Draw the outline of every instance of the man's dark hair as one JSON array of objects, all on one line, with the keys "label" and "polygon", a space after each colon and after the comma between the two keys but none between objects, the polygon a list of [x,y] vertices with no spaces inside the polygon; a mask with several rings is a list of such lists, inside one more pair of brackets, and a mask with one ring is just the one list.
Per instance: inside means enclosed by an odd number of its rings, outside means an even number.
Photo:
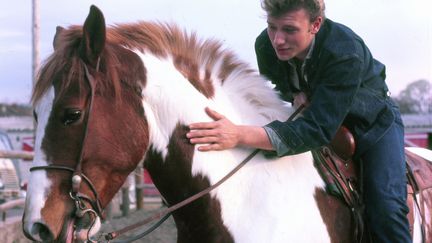
[{"label": "man's dark hair", "polygon": [[274,17],[279,17],[284,14],[291,11],[295,11],[301,9],[305,9],[308,14],[309,14],[311,22],[315,21],[317,17],[322,16],[320,17],[326,18],[324,13],[325,7],[324,0],[262,0],[261,5],[268,15]]}]

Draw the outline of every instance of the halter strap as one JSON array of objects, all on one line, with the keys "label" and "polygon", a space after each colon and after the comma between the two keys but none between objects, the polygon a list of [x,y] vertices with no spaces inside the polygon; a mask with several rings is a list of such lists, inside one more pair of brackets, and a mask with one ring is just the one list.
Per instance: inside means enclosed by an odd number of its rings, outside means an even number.
[{"label": "halter strap", "polygon": [[[30,170],[31,172],[37,170],[60,170],[72,172],[72,176],[71,178],[72,182],[71,195],[72,199],[76,201],[83,199],[91,204],[92,208],[96,211],[99,217],[104,218],[103,211],[98,193],[97,192],[94,185],[88,177],[83,173],[82,168],[82,164],[84,156],[84,149],[86,144],[88,133],[88,126],[93,107],[95,92],[95,79],[90,73],[85,63],[83,61],[84,72],[85,78],[89,84],[90,90],[90,100],[87,108],[84,132],[81,145],[79,158],[75,168],[64,166],[57,165],[37,166],[31,167]],[[93,201],[89,196],[79,192],[81,186],[82,178],[83,178],[91,190],[95,198]],[[99,65],[100,59],[99,57],[97,64],[96,71],[100,70],[99,69]]]}]

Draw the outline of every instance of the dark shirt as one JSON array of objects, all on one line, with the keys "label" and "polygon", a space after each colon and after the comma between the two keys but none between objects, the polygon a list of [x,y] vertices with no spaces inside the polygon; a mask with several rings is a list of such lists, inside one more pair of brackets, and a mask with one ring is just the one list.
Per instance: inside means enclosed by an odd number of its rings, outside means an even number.
[{"label": "dark shirt", "polygon": [[[284,144],[287,149],[284,155],[295,154],[314,149],[329,143],[342,123],[353,132],[357,145],[356,156],[360,155],[376,142],[388,129],[395,120],[401,123],[400,115],[397,107],[388,95],[388,90],[385,80],[385,66],[374,58],[362,39],[346,26],[326,19],[316,35],[314,44],[310,58],[305,59],[303,74],[299,77],[298,72],[292,65],[288,65],[288,61],[282,61],[278,59],[265,29],[256,39],[255,48],[260,73],[269,78],[280,92],[282,98],[289,102],[293,102],[293,94],[302,91],[306,93],[311,104],[303,111],[303,115],[294,121],[274,121],[267,125],[266,129],[271,129]],[[297,79],[306,79],[306,85],[302,85],[299,90],[291,81],[297,75]]]}]

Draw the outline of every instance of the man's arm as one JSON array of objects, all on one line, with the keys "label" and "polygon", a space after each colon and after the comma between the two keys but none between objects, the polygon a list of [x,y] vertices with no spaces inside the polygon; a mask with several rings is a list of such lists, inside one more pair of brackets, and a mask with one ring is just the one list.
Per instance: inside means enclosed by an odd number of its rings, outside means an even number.
[{"label": "man's arm", "polygon": [[257,126],[253,126],[237,125],[233,123],[224,116],[209,108],[206,108],[206,113],[215,121],[211,122],[206,122],[194,123],[189,125],[190,131],[187,136],[192,144],[200,144],[198,151],[224,150],[235,147],[240,145],[267,150],[273,150],[272,145],[264,128]]}]

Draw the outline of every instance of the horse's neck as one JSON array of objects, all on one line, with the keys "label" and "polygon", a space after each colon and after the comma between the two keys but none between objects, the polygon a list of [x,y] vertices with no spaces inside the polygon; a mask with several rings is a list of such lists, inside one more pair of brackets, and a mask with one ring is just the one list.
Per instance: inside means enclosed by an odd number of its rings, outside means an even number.
[{"label": "horse's neck", "polygon": [[[192,171],[167,171],[173,163],[177,163],[182,153],[173,155],[168,152],[182,150],[181,146],[188,146],[183,137],[187,129],[183,127],[191,123],[211,120],[203,109],[210,106],[236,123],[242,124],[263,125],[275,119],[284,120],[290,112],[260,77],[242,72],[233,72],[223,83],[213,79],[215,94],[212,99],[208,99],[197,91],[175,68],[169,60],[162,60],[149,55],[139,54],[145,64],[147,72],[147,85],[145,89],[143,102],[150,129],[150,142],[155,153],[161,155],[159,162],[168,164],[166,168],[161,164],[152,166],[158,166],[165,170],[161,175],[168,181],[177,176],[186,176],[188,182],[202,178],[211,185],[215,183],[228,173],[250,153],[252,149],[240,147],[223,151],[203,152],[193,151],[192,161],[184,161]],[[204,209],[198,212],[204,215],[209,212],[218,211],[222,220],[237,242],[262,242],[266,240],[262,237],[273,231],[275,227],[291,227],[293,233],[310,226],[320,233],[313,239],[320,240],[325,233],[325,228],[322,223],[320,213],[316,205],[315,192],[323,189],[323,182],[314,167],[310,153],[281,158],[267,159],[260,153],[251,161],[231,178],[211,193],[220,208],[212,210]],[[276,242],[302,242],[303,238],[286,233]],[[307,226],[303,225],[304,218],[314,219]],[[179,191],[196,191],[196,186]],[[209,203],[203,207],[215,207],[215,204]],[[168,175],[166,171],[183,175]],[[251,234],[249,225],[257,231]],[[188,185],[175,184],[177,188]],[[267,221],[273,218],[277,218],[276,222]],[[184,177],[179,184],[185,183]],[[195,220],[184,218],[184,221]],[[176,139],[179,143],[171,142]]]},{"label": "horse's neck", "polygon": [[233,72],[223,81],[217,79],[218,74],[212,74],[213,78],[214,96],[212,99],[208,99],[196,90],[194,86],[177,70],[170,59],[161,59],[149,54],[137,53],[141,58],[146,66],[147,74],[147,84],[143,92],[146,115],[150,122],[150,139],[154,147],[164,150],[173,131],[178,124],[187,125],[194,122],[208,121],[212,120],[205,114],[204,107],[210,107],[227,117],[235,123],[242,124],[259,125],[263,125],[277,119],[284,120],[289,115],[290,111],[279,98],[266,81],[255,73],[238,71]]}]

